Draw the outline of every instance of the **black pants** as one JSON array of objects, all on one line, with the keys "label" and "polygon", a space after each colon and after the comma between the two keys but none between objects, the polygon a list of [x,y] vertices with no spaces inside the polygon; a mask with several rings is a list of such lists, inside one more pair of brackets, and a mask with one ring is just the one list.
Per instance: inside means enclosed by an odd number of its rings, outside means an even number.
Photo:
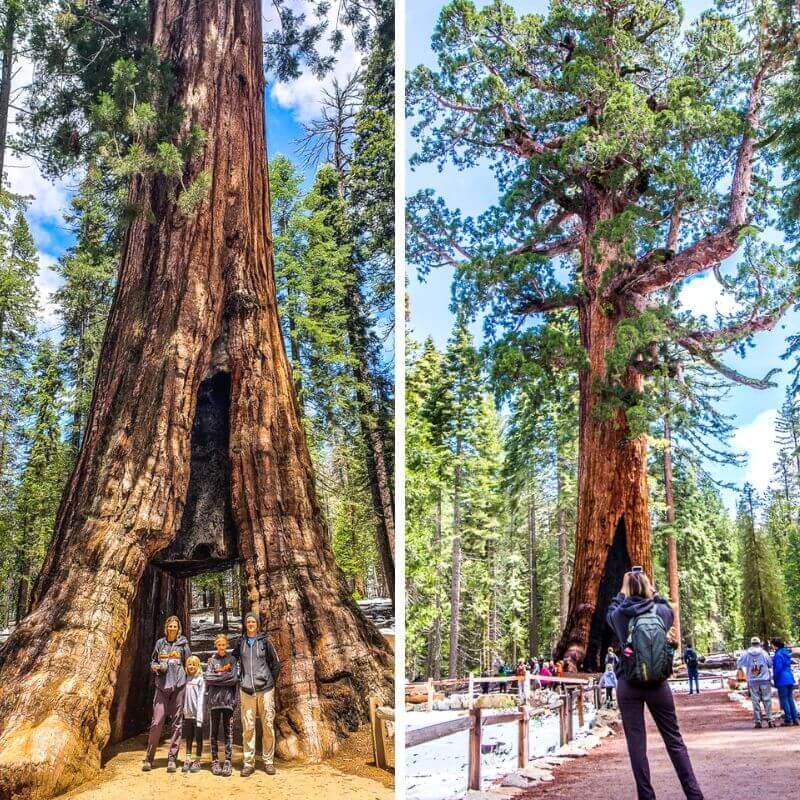
[{"label": "black pants", "polygon": [[606,702],[607,706],[610,706],[613,700],[613,687],[605,687]]},{"label": "black pants", "polygon": [[637,788],[637,800],[657,800],[651,784],[647,751],[644,706],[648,708],[661,735],[684,792],[688,800],[703,800],[703,795],[695,777],[687,749],[681,736],[675,710],[673,695],[668,683],[645,688],[632,685],[623,679],[618,682],[617,697],[632,768]]},{"label": "black pants", "polygon": [[211,753],[212,761],[218,761],[218,737],[224,737],[225,758],[228,762],[232,760],[233,731],[232,725],[233,719],[233,709],[212,709],[210,712],[210,731]]},{"label": "black pants", "polygon": [[196,743],[196,758],[200,758],[202,754],[203,744],[203,735],[202,726],[197,725],[196,719],[184,719],[182,725],[182,731],[185,744],[185,758],[190,759],[193,743]]}]

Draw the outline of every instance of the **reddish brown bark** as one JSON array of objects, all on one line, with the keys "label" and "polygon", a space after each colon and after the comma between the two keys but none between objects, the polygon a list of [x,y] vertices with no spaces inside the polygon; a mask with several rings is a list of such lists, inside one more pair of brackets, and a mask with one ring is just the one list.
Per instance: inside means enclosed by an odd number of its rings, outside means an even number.
[{"label": "reddish brown bark", "polygon": [[[607,244],[596,249],[588,240],[582,254],[589,297],[579,308],[580,333],[587,360],[586,366],[579,374],[579,425],[578,504],[573,575],[566,623],[556,650],[556,657],[565,659],[568,668],[599,668],[601,651],[610,644],[611,632],[604,619],[610,600],[620,590],[623,573],[634,564],[640,565],[652,576],[647,481],[647,452],[645,436],[630,436],[624,408],[618,408],[608,420],[607,410],[601,408],[603,388],[607,381],[606,354],[615,346],[618,324],[631,309],[613,309],[598,296],[604,273],[615,262],[617,255]],[[621,380],[623,390],[642,392],[643,376],[629,367]],[[610,202],[600,195],[596,200],[596,220],[610,216]]]},{"label": "reddish brown bark", "polygon": [[176,71],[174,103],[185,108],[184,129],[195,123],[210,135],[204,151],[186,167],[185,182],[204,169],[213,177],[209,194],[196,216],[186,217],[176,206],[174,187],[161,177],[135,179],[131,200],[151,207],[153,223],[142,217],[131,224],[124,243],[119,279],[100,358],[99,372],[83,445],[58,515],[55,535],[34,593],[34,610],[20,623],[0,655],[0,798],[44,798],[77,785],[98,770],[101,751],[111,733],[109,714],[136,593],[148,563],[178,535],[189,485],[191,432],[201,383],[221,370],[230,373],[230,487],[232,515],[247,577],[248,606],[258,610],[285,666],[277,687],[279,755],[317,759],[335,751],[338,737],[366,718],[368,694],[390,698],[392,659],[388,646],[358,611],[334,562],[314,492],[312,470],[278,322],[274,284],[264,137],[261,14],[256,0],[197,3],[192,0],[152,0],[151,40]]}]

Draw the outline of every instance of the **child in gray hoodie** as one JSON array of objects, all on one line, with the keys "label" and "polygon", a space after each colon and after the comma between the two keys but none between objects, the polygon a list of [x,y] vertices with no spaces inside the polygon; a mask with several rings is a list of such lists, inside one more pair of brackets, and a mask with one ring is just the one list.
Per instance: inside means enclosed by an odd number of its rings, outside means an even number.
[{"label": "child in gray hoodie", "polygon": [[762,647],[759,637],[752,637],[749,648],[738,658],[737,667],[745,671],[754,714],[754,728],[763,728],[762,721],[765,716],[769,728],[773,728],[772,713],[772,687],[771,678],[772,658]]},{"label": "child in gray hoodie", "polygon": [[[185,754],[183,768],[183,772],[198,772],[201,767],[200,759],[202,754],[203,740],[203,729],[205,694],[205,683],[201,670],[201,663],[199,657],[192,655],[186,661],[186,681],[184,693],[183,720],[183,736],[185,744]],[[192,747],[196,742],[196,758],[192,760]]]}]

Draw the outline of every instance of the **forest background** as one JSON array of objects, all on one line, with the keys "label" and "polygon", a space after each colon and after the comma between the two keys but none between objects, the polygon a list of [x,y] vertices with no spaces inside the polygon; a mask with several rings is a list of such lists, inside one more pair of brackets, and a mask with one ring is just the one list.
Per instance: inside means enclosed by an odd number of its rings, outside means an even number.
[{"label": "forest background", "polygon": [[[30,590],[48,546],[62,490],[76,458],[90,402],[98,354],[115,283],[122,232],[131,209],[124,207],[127,182],[138,170],[180,168],[182,154],[158,142],[158,124],[148,100],[163,78],[146,53],[147,2],[43,3],[9,0],[0,4],[8,94],[7,136],[0,135],[6,177],[0,210],[0,630],[25,616]],[[392,4],[375,1],[359,7],[263,3],[263,31],[273,56],[265,90],[277,285],[284,332],[316,470],[317,486],[337,558],[356,597],[392,596],[393,580],[393,158],[394,73]],[[238,596],[238,574],[232,571],[193,578],[193,588],[218,608]],[[292,29],[313,34],[288,46],[274,39]]]},{"label": "forest background", "polygon": [[[549,658],[565,624],[573,564],[577,482],[577,385],[556,355],[550,364],[554,388],[544,396],[525,384],[537,368],[511,379],[486,334],[486,310],[470,307],[470,284],[451,263],[431,268],[411,255],[408,270],[407,419],[407,490],[406,571],[407,611],[406,668],[408,677],[458,675],[531,655]],[[669,509],[664,486],[664,418],[649,424],[649,486],[655,582],[667,594],[667,536],[677,543],[683,635],[705,652],[738,648],[752,635],[800,636],[800,540],[797,527],[800,508],[800,413],[794,388],[794,358],[783,359],[800,324],[800,313],[791,308],[773,330],[757,334],[747,346],[728,353],[724,360],[736,370],[761,376],[776,367],[772,387],[757,389],[735,384],[710,391],[713,399],[699,426],[672,440],[674,504]],[[464,158],[459,167],[425,159],[407,171],[407,196],[433,188],[449,209],[476,220],[498,197],[498,183],[486,156]],[[682,307],[708,322],[740,310],[736,298],[709,272],[683,282],[678,299]],[[421,64],[437,70],[432,38],[442,5],[408,2],[408,69]],[[684,5],[684,30],[714,4],[692,0]],[[425,199],[414,209],[422,232],[410,247],[418,254],[426,250]],[[520,0],[511,4],[517,14],[548,12],[548,2]],[[407,148],[410,156],[423,148],[411,131],[419,107],[411,104]],[[451,39],[439,32],[438,45],[446,50]],[[514,369],[514,356],[506,352],[508,367]],[[415,96],[426,96],[420,82]],[[774,229],[765,238],[779,241]]]}]

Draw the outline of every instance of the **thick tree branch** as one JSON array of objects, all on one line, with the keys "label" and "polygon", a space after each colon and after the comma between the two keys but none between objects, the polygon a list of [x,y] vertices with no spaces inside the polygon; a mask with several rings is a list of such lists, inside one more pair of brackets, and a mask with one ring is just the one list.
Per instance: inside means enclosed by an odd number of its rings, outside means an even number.
[{"label": "thick tree branch", "polygon": [[549,258],[570,252],[578,248],[583,241],[584,237],[583,233],[572,235],[545,245],[537,245],[532,242],[528,242],[523,245],[507,252],[511,256],[527,254],[537,255]]},{"label": "thick tree branch", "polygon": [[753,314],[746,320],[715,330],[696,330],[682,333],[681,338],[690,340],[700,346],[715,349],[725,347],[738,340],[757,333],[771,330],[781,318],[797,300],[795,292],[788,299],[773,309],[760,315]]},{"label": "thick tree branch", "polygon": [[724,364],[710,352],[704,350],[688,337],[682,337],[677,340],[678,344],[691,354],[700,359],[731,381],[757,389],[767,389],[777,385],[771,378],[781,369],[772,369],[761,379],[751,378]]},{"label": "thick tree branch", "polygon": [[579,308],[581,301],[581,297],[577,294],[566,294],[564,295],[555,295],[534,300],[529,301],[514,310],[514,313],[520,315],[527,315],[537,313],[541,313],[571,307]]}]

